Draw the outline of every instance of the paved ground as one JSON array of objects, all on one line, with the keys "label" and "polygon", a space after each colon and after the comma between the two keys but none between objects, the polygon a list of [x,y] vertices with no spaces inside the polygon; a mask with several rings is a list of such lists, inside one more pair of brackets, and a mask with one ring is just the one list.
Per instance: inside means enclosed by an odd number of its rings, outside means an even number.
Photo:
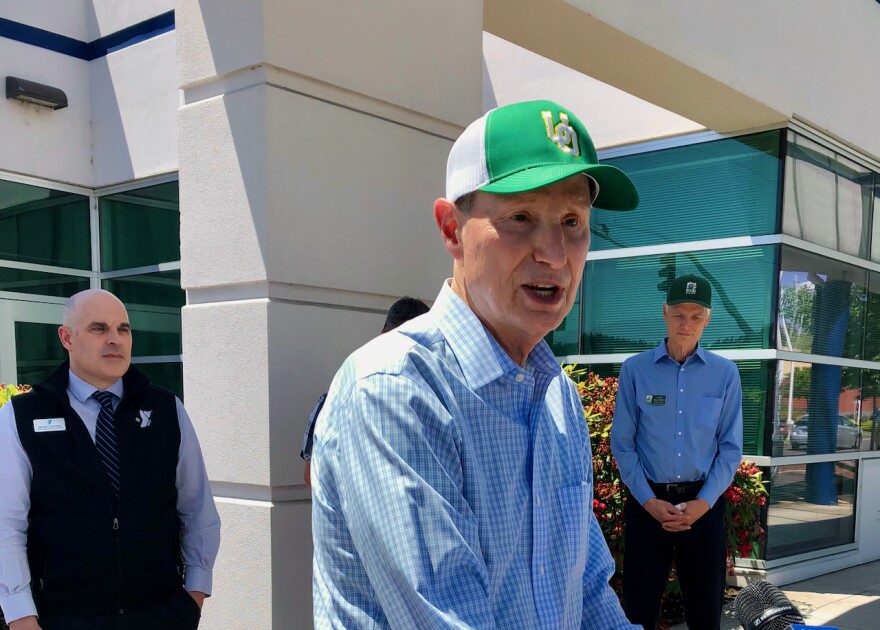
[{"label": "paved ground", "polygon": [[[782,587],[783,591],[802,613],[807,624],[836,627],[840,630],[880,630],[880,561],[872,562]],[[731,604],[725,607],[722,630],[741,629]],[[673,630],[687,630],[685,623],[673,627]]]}]

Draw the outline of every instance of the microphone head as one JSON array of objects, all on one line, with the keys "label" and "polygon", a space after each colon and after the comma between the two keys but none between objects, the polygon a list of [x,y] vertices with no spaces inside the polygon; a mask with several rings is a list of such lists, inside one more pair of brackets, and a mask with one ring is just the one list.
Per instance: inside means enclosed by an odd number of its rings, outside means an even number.
[{"label": "microphone head", "polygon": [[803,618],[797,609],[780,589],[766,581],[762,580],[751,583],[743,588],[736,597],[734,603],[737,618],[745,630],[784,630],[792,624],[803,623]]}]

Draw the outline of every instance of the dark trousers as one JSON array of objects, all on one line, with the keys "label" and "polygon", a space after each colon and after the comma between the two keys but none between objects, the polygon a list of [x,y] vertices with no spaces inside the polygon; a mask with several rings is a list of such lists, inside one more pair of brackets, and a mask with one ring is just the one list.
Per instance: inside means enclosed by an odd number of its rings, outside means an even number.
[{"label": "dark trousers", "polygon": [[[683,532],[667,532],[633,497],[629,497],[625,505],[624,558],[623,568],[624,610],[631,623],[640,624],[646,629],[653,630],[658,619],[661,602],[673,558],[675,562],[684,601],[686,620],[689,630],[719,630],[726,578],[726,545],[724,523],[724,499],[720,497],[711,509],[693,524],[690,530]],[[691,496],[666,497],[658,496],[674,505],[695,498]]]},{"label": "dark trousers", "polygon": [[87,615],[39,615],[38,622],[43,630],[197,630],[200,619],[200,610],[198,605],[186,591],[181,588],[171,596],[152,606],[139,610],[123,614],[95,616]]}]

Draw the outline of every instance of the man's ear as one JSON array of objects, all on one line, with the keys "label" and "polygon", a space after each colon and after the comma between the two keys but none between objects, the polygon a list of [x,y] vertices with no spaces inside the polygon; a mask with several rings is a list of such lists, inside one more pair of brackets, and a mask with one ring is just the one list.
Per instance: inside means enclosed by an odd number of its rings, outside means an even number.
[{"label": "man's ear", "polygon": [[71,329],[63,325],[58,328],[58,335],[62,345],[66,350],[71,350]]},{"label": "man's ear", "polygon": [[434,203],[434,217],[441,235],[444,245],[451,255],[457,260],[461,259],[463,252],[461,240],[462,214],[452,201],[444,198],[437,198]]}]

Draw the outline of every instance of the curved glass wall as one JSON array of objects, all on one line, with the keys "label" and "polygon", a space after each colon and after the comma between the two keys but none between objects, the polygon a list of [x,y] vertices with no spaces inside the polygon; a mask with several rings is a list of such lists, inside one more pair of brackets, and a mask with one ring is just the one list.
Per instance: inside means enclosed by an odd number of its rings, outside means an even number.
[{"label": "curved glass wall", "polygon": [[588,261],[583,281],[587,292],[582,299],[582,342],[580,354],[607,354],[639,351],[654,347],[665,337],[666,326],[661,313],[666,291],[665,279],[688,273],[695,273],[704,277],[713,285],[712,318],[703,335],[702,345],[710,349],[733,348],[770,348],[773,327],[773,292],[777,262],[777,246],[762,246]]},{"label": "curved glass wall", "polygon": [[867,291],[868,271],[862,268],[798,249],[784,246],[782,250],[779,297],[779,333],[777,337],[777,349],[810,354],[857,359],[862,358],[865,328],[865,318],[868,301]]},{"label": "curved glass wall", "polygon": [[783,233],[850,255],[868,259],[871,218],[874,195],[874,174],[869,169],[843,157],[835,152],[797,134],[789,132],[785,165],[785,191],[783,209]]},{"label": "curved glass wall", "polygon": [[[634,213],[594,212],[591,218],[592,254],[587,263],[580,295],[571,313],[548,339],[558,356],[576,356],[581,366],[604,376],[618,376],[621,356],[653,348],[665,335],[662,306],[670,280],[688,272],[707,277],[713,288],[713,312],[701,344],[735,358],[743,386],[744,456],[768,458],[764,478],[769,490],[765,560],[774,560],[854,544],[859,461],[880,451],[880,268],[880,220],[874,220],[880,197],[880,175],[858,160],[786,129],[603,160],[625,170],[638,185],[643,203]],[[709,240],[766,235],[761,244],[696,251]],[[628,248],[653,246],[651,255],[631,255]]]},{"label": "curved glass wall", "polygon": [[766,235],[777,232],[781,131],[774,131],[603,160],[620,168],[630,176],[640,192],[640,206],[633,212],[594,211],[591,217],[592,249],[597,251],[611,249],[742,236]]}]

